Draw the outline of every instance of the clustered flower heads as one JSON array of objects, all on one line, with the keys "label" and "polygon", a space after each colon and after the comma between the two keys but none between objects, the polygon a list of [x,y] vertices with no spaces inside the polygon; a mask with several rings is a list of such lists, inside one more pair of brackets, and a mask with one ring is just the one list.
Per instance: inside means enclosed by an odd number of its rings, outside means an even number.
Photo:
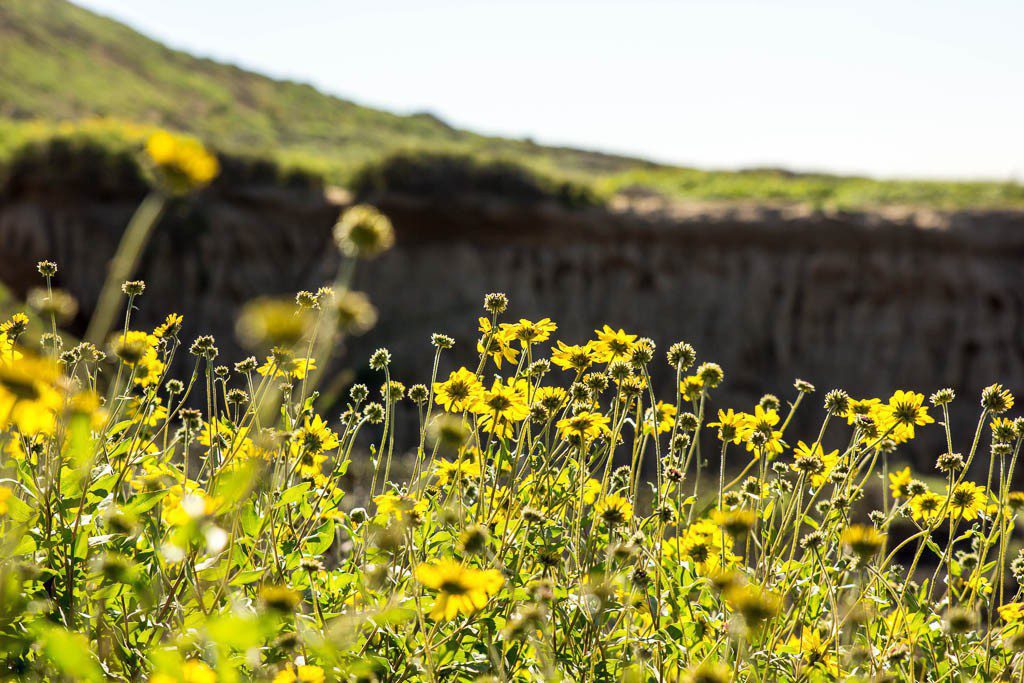
[{"label": "clustered flower heads", "polygon": [[[404,360],[381,347],[361,363],[363,382],[332,392],[339,404],[322,414],[317,375],[330,358],[317,354],[319,334],[355,332],[359,315],[341,316],[338,302],[351,293],[326,289],[250,303],[239,318],[238,335],[261,355],[221,366],[214,338],[180,339],[183,317],[172,313],[152,331],[126,327],[107,340],[108,355],[88,343],[65,349],[38,343],[31,330],[54,324],[22,313],[0,322],[0,616],[4,674],[30,680],[269,681],[515,680],[644,681],[1019,680],[1024,673],[1024,554],[1018,554],[1024,492],[1011,490],[1024,431],[1009,390],[994,384],[982,394],[977,435],[948,432],[953,392],[895,391],[887,397],[853,397],[836,388],[815,403],[807,381],[741,409],[719,406],[714,390],[729,381],[722,368],[679,341],[659,357],[655,341],[607,324],[583,338],[562,338],[553,319],[502,318],[512,305],[504,294],[488,294],[477,324],[422,340],[435,369],[432,377],[395,377]],[[901,460],[901,449],[928,428],[949,446],[930,471],[916,476]],[[354,256],[368,256],[379,219],[362,209],[341,231]],[[469,367],[454,362],[452,348],[477,351]],[[817,418],[820,427],[795,435],[805,418]],[[127,282],[125,295],[139,297],[142,283]],[[369,302],[349,295],[349,312]],[[174,377],[176,356],[189,370]]]}]

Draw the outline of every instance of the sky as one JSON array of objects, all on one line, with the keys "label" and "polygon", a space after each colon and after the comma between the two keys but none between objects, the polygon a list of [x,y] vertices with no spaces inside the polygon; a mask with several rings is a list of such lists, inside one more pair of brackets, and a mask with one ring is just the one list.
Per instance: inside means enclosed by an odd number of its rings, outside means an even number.
[{"label": "sky", "polygon": [[308,82],[329,93],[399,113],[430,111],[453,125],[479,132],[634,155],[671,163],[710,168],[779,167],[892,177],[1024,179],[1024,46],[1019,33],[1024,21],[1022,0],[851,0],[847,2],[775,0],[287,0],[75,0],[78,4],[105,13],[175,47],[282,78]]}]

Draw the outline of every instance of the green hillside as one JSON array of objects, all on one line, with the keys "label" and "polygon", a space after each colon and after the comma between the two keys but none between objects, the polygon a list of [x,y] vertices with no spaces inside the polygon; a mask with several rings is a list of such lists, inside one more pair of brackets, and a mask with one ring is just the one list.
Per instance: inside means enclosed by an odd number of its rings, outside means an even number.
[{"label": "green hillside", "polygon": [[16,118],[37,117],[58,120],[91,116],[109,116],[192,132],[226,151],[273,156],[285,162],[312,166],[339,180],[365,162],[399,149],[425,148],[528,159],[535,164],[566,173],[616,172],[638,165],[634,160],[564,149],[545,148],[523,142],[481,136],[458,130],[429,115],[401,116],[361,106],[320,92],[308,85],[277,80],[167,48],[124,25],[61,0],[1,0],[0,5],[0,116]]},{"label": "green hillside", "polygon": [[452,128],[431,115],[399,116],[326,95],[308,85],[278,80],[167,48],[124,25],[61,0],[0,0],[0,155],[18,150],[17,127],[2,121],[40,119],[51,122],[102,116],[191,132],[224,152],[260,156],[322,174],[329,182],[346,184],[365,163],[378,161],[398,151],[436,151],[512,161],[544,175],[585,183],[605,197],[627,189],[677,198],[798,201],[824,205],[921,204],[950,207],[981,206],[1024,206],[1024,186],[1006,183],[884,182],[860,178],[795,174],[774,170],[743,172],[711,172],[663,166],[629,158],[484,136]]}]

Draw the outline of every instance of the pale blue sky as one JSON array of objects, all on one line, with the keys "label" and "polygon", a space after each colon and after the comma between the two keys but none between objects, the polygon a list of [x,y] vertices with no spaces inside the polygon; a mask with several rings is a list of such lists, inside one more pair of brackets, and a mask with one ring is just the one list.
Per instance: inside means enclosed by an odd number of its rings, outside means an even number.
[{"label": "pale blue sky", "polygon": [[76,0],[79,4],[109,14],[174,46],[277,76],[309,82],[326,91],[369,105],[400,112],[431,111],[457,126],[484,132],[638,155],[687,165],[728,168],[761,165],[889,176],[1024,178],[1024,0],[999,0],[701,1],[603,0],[281,0]]}]

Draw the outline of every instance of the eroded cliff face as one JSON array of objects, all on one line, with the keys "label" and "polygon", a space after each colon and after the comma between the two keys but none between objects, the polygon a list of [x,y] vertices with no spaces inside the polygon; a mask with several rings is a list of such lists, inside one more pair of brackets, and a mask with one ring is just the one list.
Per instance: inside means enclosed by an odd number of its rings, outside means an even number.
[{"label": "eroded cliff face", "polygon": [[[504,290],[512,300],[511,316],[556,319],[562,340],[583,341],[604,322],[652,337],[662,350],[677,339],[692,342],[703,359],[721,363],[727,378],[712,407],[747,407],[765,391],[789,398],[794,377],[810,380],[824,390],[841,385],[854,395],[883,395],[898,387],[925,391],[952,385],[962,396],[956,422],[965,425],[982,386],[1000,380],[1017,393],[1024,389],[1024,214],[993,212],[828,214],[803,210],[748,207],[685,207],[657,212],[573,210],[546,203],[516,204],[493,197],[455,197],[445,200],[383,195],[375,201],[395,222],[398,246],[380,259],[361,266],[357,285],[371,294],[382,319],[372,335],[352,342],[347,359],[361,369],[370,350],[387,345],[395,355],[396,377],[411,382],[428,380],[432,355],[428,343],[431,332],[446,331],[460,341],[453,362],[468,361],[483,293]],[[215,191],[174,207],[161,224],[138,273],[148,284],[138,318],[140,325],[156,323],[167,311],[188,311],[186,338],[208,331],[216,335],[225,361],[241,357],[231,335],[236,308],[251,297],[316,287],[330,280],[337,264],[329,230],[344,202],[307,190],[247,187]],[[140,195],[135,191],[96,197],[55,187],[39,187],[0,197],[0,279],[21,293],[38,281],[32,264],[45,257],[61,265],[60,284],[79,296],[86,312],[95,299],[105,265]],[[937,440],[918,449],[932,458],[943,445]],[[659,354],[658,366],[665,393],[671,380]]]}]

